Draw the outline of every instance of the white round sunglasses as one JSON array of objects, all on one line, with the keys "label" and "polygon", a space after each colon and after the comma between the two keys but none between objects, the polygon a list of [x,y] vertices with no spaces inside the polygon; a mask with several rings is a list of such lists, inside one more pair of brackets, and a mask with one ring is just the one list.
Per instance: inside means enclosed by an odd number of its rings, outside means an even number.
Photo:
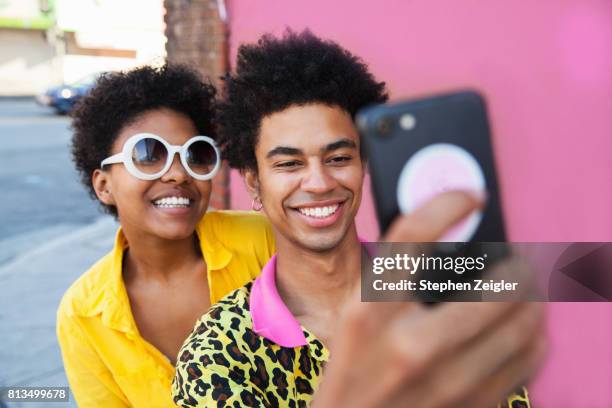
[{"label": "white round sunglasses", "polygon": [[101,168],[110,164],[123,163],[130,174],[142,180],[154,180],[163,176],[171,167],[175,154],[179,153],[181,162],[184,168],[191,177],[198,180],[210,180],[218,171],[221,164],[221,157],[220,152],[212,138],[205,136],[195,136],[186,141],[182,146],[172,145],[159,136],[149,133],[141,133],[132,136],[125,142],[121,152],[105,159],[101,163]]}]

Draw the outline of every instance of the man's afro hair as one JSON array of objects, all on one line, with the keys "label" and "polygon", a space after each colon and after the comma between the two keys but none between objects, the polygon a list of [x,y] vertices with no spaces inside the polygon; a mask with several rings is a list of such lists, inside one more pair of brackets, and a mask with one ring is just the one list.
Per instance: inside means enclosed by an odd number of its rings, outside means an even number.
[{"label": "man's afro hair", "polygon": [[[144,66],[125,72],[116,72],[101,74],[94,86],[79,102],[71,114],[73,134],[71,147],[72,157],[81,180],[88,190],[92,198],[96,199],[91,178],[94,171],[99,168],[101,161],[110,155],[113,144],[123,128],[135,122],[142,114],[155,109],[166,108],[185,115],[191,119],[200,134],[215,137],[214,122],[216,89],[208,82],[204,82],[196,72],[186,66],[180,65],[165,65],[161,67]],[[104,211],[117,217],[116,207],[103,205]]]},{"label": "man's afro hair", "polygon": [[341,107],[353,117],[360,108],[372,104],[385,102],[388,97],[384,82],[377,82],[363,61],[332,41],[320,39],[308,30],[298,33],[287,30],[280,39],[268,34],[262,36],[256,44],[241,45],[238,51],[235,74],[226,74],[224,99],[218,102],[218,127],[219,143],[230,166],[242,170],[258,170],[254,151],[262,119],[270,114],[281,111],[291,106],[318,103]]}]

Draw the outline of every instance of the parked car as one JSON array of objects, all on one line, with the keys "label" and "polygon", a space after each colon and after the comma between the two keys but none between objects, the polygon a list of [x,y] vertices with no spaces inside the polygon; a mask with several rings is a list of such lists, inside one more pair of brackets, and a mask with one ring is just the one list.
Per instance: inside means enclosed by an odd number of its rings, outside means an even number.
[{"label": "parked car", "polygon": [[39,104],[45,106],[49,106],[55,109],[58,114],[66,114],[70,112],[77,101],[91,89],[100,75],[100,73],[96,73],[87,76],[71,84],[63,84],[58,86],[54,86],[48,89],[44,94],[38,95],[36,99]]}]

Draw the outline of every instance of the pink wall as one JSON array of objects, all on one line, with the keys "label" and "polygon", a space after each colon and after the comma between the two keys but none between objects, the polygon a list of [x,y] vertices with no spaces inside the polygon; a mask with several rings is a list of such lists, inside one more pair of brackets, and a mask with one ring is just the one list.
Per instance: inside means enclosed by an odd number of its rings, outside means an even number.
[{"label": "pink wall", "polygon": [[[494,135],[494,146],[503,194],[503,203],[511,241],[612,241],[612,162],[609,158],[612,147],[612,2],[608,0],[544,0],[529,2],[458,0],[365,1],[345,0],[330,1],[230,0],[228,5],[232,59],[240,43],[254,41],[264,32],[282,33],[285,27],[300,29],[308,27],[317,34],[335,40],[367,61],[377,77],[387,81],[393,98],[410,97],[467,87],[477,88],[487,96]],[[549,322],[551,342],[548,362],[531,388],[535,407],[611,407],[612,403],[612,309],[608,304],[558,304],[550,304]],[[361,234],[369,238],[378,236],[370,196],[364,200],[358,223]],[[238,175],[232,174],[232,203],[235,208],[248,208],[250,204]]]}]

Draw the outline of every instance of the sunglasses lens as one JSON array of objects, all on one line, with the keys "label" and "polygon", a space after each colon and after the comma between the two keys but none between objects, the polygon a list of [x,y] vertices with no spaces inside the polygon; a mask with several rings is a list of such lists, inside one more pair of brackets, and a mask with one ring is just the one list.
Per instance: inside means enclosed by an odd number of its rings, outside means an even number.
[{"label": "sunglasses lens", "polygon": [[166,163],[168,153],[166,147],[158,140],[151,138],[144,138],[137,142],[132,151],[132,160],[137,169],[147,174],[154,174],[160,172],[164,167]]},{"label": "sunglasses lens", "polygon": [[208,141],[198,140],[189,145],[187,152],[187,163],[193,172],[199,175],[205,175],[211,173],[217,163],[217,156],[214,147]]}]

